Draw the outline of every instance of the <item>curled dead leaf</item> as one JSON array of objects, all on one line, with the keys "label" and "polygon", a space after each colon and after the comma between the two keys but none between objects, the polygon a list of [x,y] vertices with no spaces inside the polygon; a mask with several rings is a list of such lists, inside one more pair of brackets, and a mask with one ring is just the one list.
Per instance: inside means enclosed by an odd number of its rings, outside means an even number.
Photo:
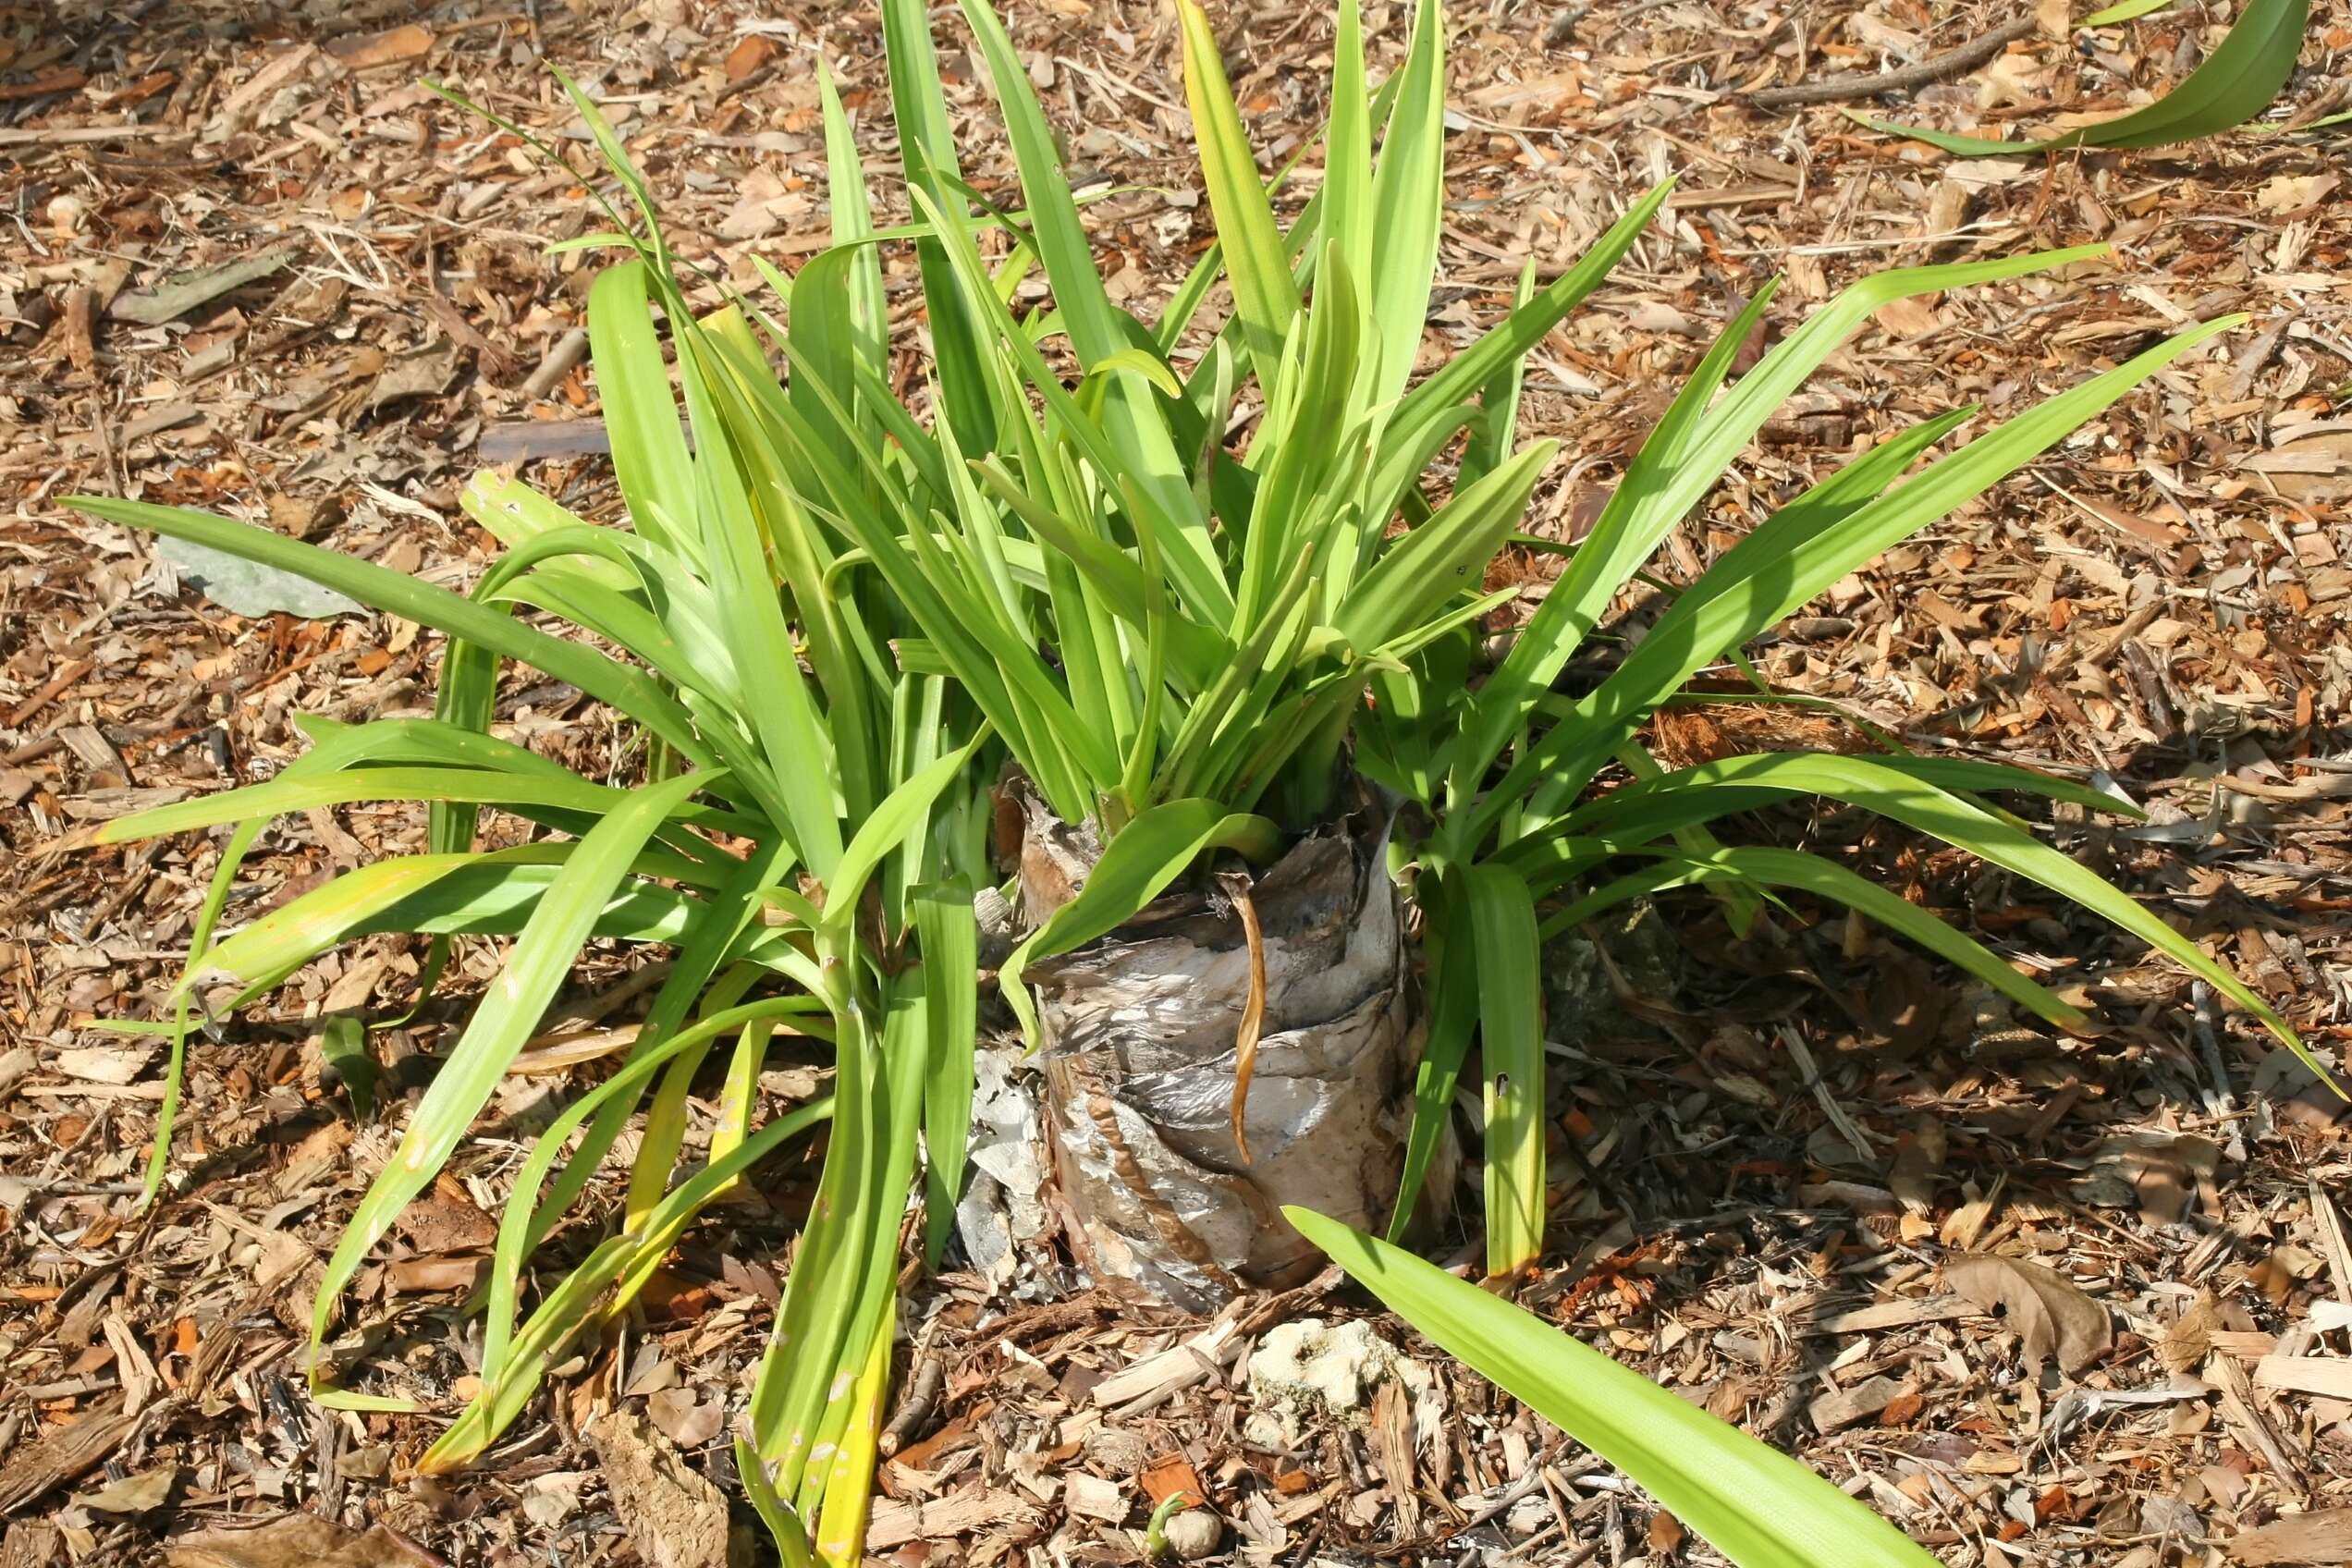
[{"label": "curled dead leaf", "polygon": [[614,1411],[587,1428],[587,1435],[597,1455],[617,1512],[652,1568],[725,1568],[729,1562],[729,1513],[724,1496],[643,1419],[626,1411]]},{"label": "curled dead leaf", "polygon": [[2107,1311],[2071,1282],[2043,1266],[1996,1255],[1976,1254],[1948,1257],[1943,1268],[1950,1287],[1987,1312],[2004,1312],[2020,1337],[2027,1364],[2037,1374],[2043,1363],[2054,1359],[2062,1371],[2071,1375],[2103,1355],[2113,1345],[2113,1329]]},{"label": "curled dead leaf", "polygon": [[381,1524],[362,1533],[314,1513],[299,1512],[284,1514],[256,1527],[223,1528],[192,1532],[165,1541],[162,1553],[165,1568],[444,1568],[444,1560]]}]

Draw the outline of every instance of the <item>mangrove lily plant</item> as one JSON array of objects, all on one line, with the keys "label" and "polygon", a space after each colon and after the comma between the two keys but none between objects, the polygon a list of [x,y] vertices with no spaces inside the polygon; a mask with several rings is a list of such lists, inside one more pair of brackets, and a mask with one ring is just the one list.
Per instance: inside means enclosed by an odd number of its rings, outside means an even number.
[{"label": "mangrove lily plant", "polygon": [[[482,1313],[481,1387],[422,1464],[461,1467],[524,1412],[568,1346],[628,1306],[700,1211],[740,1188],[770,1152],[823,1126],[824,1166],[738,1443],[740,1475],[790,1564],[857,1561],[893,1340],[902,1234],[920,1165],[924,1251],[937,1259],[962,1176],[978,1000],[974,894],[1017,859],[1032,927],[998,969],[1004,997],[1034,1039],[1088,1009],[1089,951],[1149,952],[1170,897],[1217,884],[1207,961],[1241,977],[1204,1007],[1219,1052],[1192,1061],[1115,1027],[1098,1043],[1182,1085],[1190,1121],[1140,1127],[1231,1183],[1281,1168],[1284,1137],[1245,1116],[1255,1052],[1312,1054],[1321,1020],[1279,971],[1285,931],[1259,929],[1286,857],[1336,838],[1370,863],[1352,928],[1390,944],[1378,1026],[1407,1010],[1399,889],[1419,903],[1427,1047],[1398,1073],[1413,1128],[1392,1168],[1400,1225],[1440,1148],[1474,1039],[1480,1048],[1488,1272],[1508,1277],[1540,1252],[1545,1211],[1541,940],[1626,898],[1706,882],[1747,903],[1787,888],[1848,904],[2060,1024],[2077,1013],[1975,940],[1825,858],[1717,841],[1709,823],[1775,801],[1816,795],[1870,808],[2071,898],[2172,955],[2292,1041],[2265,1003],[2143,909],[1985,801],[2015,790],[2113,810],[2106,796],[1968,760],[1766,753],[1661,771],[1638,744],[1649,714],[1840,577],[1996,484],[2236,318],[2188,329],[1917,466],[1977,413],[1959,409],[1887,439],[1785,501],[1673,603],[1597,690],[1569,698],[1554,683],[1667,533],[1721,481],[1763,421],[1877,310],[1895,300],[2089,261],[2095,249],[1884,273],[1840,294],[1732,378],[1772,298],[1763,288],[1706,355],[1501,662],[1479,680],[1475,652],[1512,590],[1487,586],[1559,448],[1517,431],[1523,363],[1642,236],[1668,192],[1647,192],[1559,278],[1527,282],[1498,325],[1416,380],[1444,212],[1444,17],[1421,0],[1401,66],[1372,92],[1356,4],[1341,0],[1320,185],[1284,219],[1250,149],[1207,18],[1179,0],[1187,93],[1219,242],[1146,320],[1110,300],[1040,104],[988,0],[960,0],[1000,106],[1025,205],[1002,212],[963,183],[922,0],[881,3],[908,222],[877,229],[845,112],[825,80],[833,245],[755,298],[708,289],[668,247],[644,180],[588,99],[572,93],[614,176],[613,228],[571,242],[617,251],[590,292],[588,331],[628,528],[594,526],[511,479],[477,477],[463,505],[505,549],[464,596],[241,523],[136,501],[81,498],[87,511],[296,572],[447,638],[435,717],[312,727],[312,749],[272,780],[106,824],[101,840],[227,828],[172,1020],[174,1076],[194,1010],[243,1002],[338,943],[380,931],[458,937],[512,941],[325,1269],[307,1360],[316,1397],[346,1407],[401,1407],[337,1321],[346,1286],[398,1214],[452,1158],[593,938],[662,948],[671,963],[627,1053],[535,1140],[508,1194]],[[427,851],[361,867],[215,940],[239,864],[277,815],[356,800],[429,802]],[[523,667],[578,687],[634,729],[643,763],[589,779],[494,734],[497,683]],[[879,251],[894,244],[915,252],[932,349],[920,398],[894,392]],[[1121,1246],[1183,1254],[1192,1279],[1251,1282],[1185,1225],[1184,1196],[1139,1192]],[[779,1034],[830,1047],[830,1097],[762,1114],[760,1072]],[[592,1243],[570,1270],[543,1280],[533,1265],[567,1222]],[[545,829],[516,848],[476,847],[484,807]],[[638,1133],[617,1204],[599,1207],[593,1180],[629,1130]],[[1041,835],[1070,851],[1065,878],[1041,892],[1029,852]],[[1699,1489],[1722,1487],[1702,1444],[1660,1461]],[[1013,794],[1028,802],[1020,842],[990,847]],[[1617,1426],[1579,1432],[1628,1462]],[[696,1135],[697,1085],[717,1108]],[[1030,984],[1051,972],[1060,1013]]]}]

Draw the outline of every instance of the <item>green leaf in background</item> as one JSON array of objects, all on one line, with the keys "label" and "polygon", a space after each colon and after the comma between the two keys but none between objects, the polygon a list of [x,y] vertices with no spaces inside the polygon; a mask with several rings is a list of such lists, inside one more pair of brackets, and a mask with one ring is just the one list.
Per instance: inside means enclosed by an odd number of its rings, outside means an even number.
[{"label": "green leaf in background", "polygon": [[1857,1501],[1795,1461],[1513,1305],[1399,1249],[1311,1211],[1286,1207],[1285,1217],[1362,1284],[1444,1350],[1516,1397],[1646,1488],[1676,1517],[1742,1568],[1940,1568],[1937,1560]]},{"label": "green leaf in background", "polygon": [[1846,116],[1871,129],[1927,142],[1958,156],[2021,155],[2081,147],[2103,149],[2160,147],[2218,134],[2254,119],[2279,93],[2295,69],[2309,16],[2309,0],[2248,0],[2245,11],[2211,55],[2168,95],[2131,114],[2038,141],[2022,141],[1972,137],[1889,122],[1849,109]]},{"label": "green leaf in background", "polygon": [[[2251,126],[2248,128],[2248,134],[2260,135],[2297,134],[2320,130],[2352,122],[2352,109],[2321,116],[2301,125],[2284,123]],[[2336,396],[2340,398],[2344,396],[2347,388],[2339,388]]]},{"label": "green leaf in background", "polygon": [[2121,0],[2120,4],[2113,5],[2079,18],[2074,24],[2078,31],[2117,24],[2149,15],[2174,3],[2174,0]]},{"label": "green leaf in background", "polygon": [[336,1017],[326,1021],[320,1036],[320,1048],[323,1063],[342,1082],[349,1096],[356,1121],[365,1122],[374,1120],[374,1093],[378,1077],[378,1065],[366,1046],[364,1024],[354,1017]]}]

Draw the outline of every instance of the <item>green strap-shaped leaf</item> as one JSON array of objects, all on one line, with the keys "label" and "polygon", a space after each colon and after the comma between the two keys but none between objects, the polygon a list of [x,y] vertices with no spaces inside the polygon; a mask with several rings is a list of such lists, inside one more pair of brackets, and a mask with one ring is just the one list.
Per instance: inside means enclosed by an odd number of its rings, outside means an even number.
[{"label": "green strap-shaped leaf", "polygon": [[[1479,414],[1470,428],[1472,436],[1464,453],[1457,484],[1467,484],[1499,466],[1515,447],[1525,363],[1525,357],[1511,360],[1481,388]],[[1525,263],[1513,300],[1513,310],[1525,308],[1534,298],[1536,272],[1532,257]]]},{"label": "green strap-shaped leaf", "polygon": [[[1862,278],[1841,292],[1770,350],[1718,400],[1706,400],[1750,325],[1760,318],[1761,295],[1717,344],[1694,377],[1690,396],[1678,401],[1615,489],[1600,519],[1476,699],[1473,721],[1464,727],[1448,773],[1454,802],[1467,802],[1630,575],[1642,566],[1678,521],[1711,488],[1771,413],[1874,312],[1899,299],[2019,276],[2105,253],[2106,247],[2091,246],[2021,257],[1892,271]],[[1492,828],[1491,815],[1464,816],[1448,827],[1460,849]]]},{"label": "green strap-shaped leaf", "polygon": [[605,269],[590,287],[588,318],[593,364],[618,479],[638,535],[659,546],[696,557],[700,546],[692,533],[695,492],[693,470],[668,373],[648,307],[649,285],[645,262],[633,258]]},{"label": "green strap-shaped leaf", "polygon": [[982,739],[976,736],[971,743],[925,766],[891,791],[853,835],[826,888],[825,923],[844,937],[855,919],[858,901],[875,870],[925,822],[935,802],[948,785],[962,773]]},{"label": "green strap-shaped leaf", "polygon": [[1484,1176],[1488,1273],[1491,1278],[1510,1275],[1535,1260],[1541,1251],[1546,1211],[1545,1052],[1540,1014],[1541,953],[1534,900],[1525,883],[1504,865],[1486,864],[1465,867],[1462,880],[1476,972],[1486,1127]]},{"label": "green strap-shaped leaf", "polygon": [[827,195],[835,247],[856,245],[862,256],[851,264],[848,282],[847,325],[853,338],[855,360],[876,376],[888,374],[888,312],[878,247],[864,242],[876,235],[862,157],[829,68],[820,60],[818,77],[827,161]]},{"label": "green strap-shaped leaf", "polygon": [[1417,358],[1435,276],[1443,213],[1444,153],[1444,17],[1441,0],[1417,0],[1410,44],[1381,142],[1373,181],[1374,272],[1367,288],[1381,362],[1371,392],[1374,405],[1388,402],[1403,392]]},{"label": "green strap-shaped leaf", "polygon": [[1272,386],[1281,347],[1300,306],[1299,294],[1224,67],[1216,35],[1197,0],[1178,0],[1186,95],[1205,181],[1245,344],[1262,385]]},{"label": "green strap-shaped leaf", "polygon": [[[538,1136],[515,1180],[500,1223],[488,1282],[483,1360],[483,1386],[458,1422],[435,1443],[423,1463],[427,1470],[460,1468],[498,1435],[545,1370],[545,1362],[514,1355],[514,1311],[521,1276],[533,1240],[531,1220],[545,1174],[566,1154],[571,1136],[590,1116],[625,1094],[635,1095],[658,1068],[729,1032],[805,1012],[817,1004],[808,997],[787,997],[716,1011],[649,1051],[633,1057],[619,1072],[566,1107]],[[538,1339],[556,1341],[567,1339],[585,1323],[590,1298],[567,1320],[534,1321]]]},{"label": "green strap-shaped leaf", "polygon": [[473,643],[569,683],[646,727],[682,755],[706,767],[717,760],[700,740],[691,717],[652,678],[592,648],[530,628],[497,607],[483,605],[401,572],[310,545],[256,526],[182,508],[94,496],[67,496],[66,504],[110,521],[183,539],[305,577],[376,609]]},{"label": "green strap-shaped leaf", "polygon": [[743,448],[761,446],[759,427],[743,411],[714,336],[680,318],[672,303],[680,382],[697,441],[692,502],[712,594],[744,672],[741,720],[762,747],[766,777],[752,780],[770,815],[791,833],[801,859],[819,876],[830,876],[843,839],[835,800],[842,775],[835,733],[849,731],[846,711],[833,715],[837,729],[828,729],[802,665],[778,590],[769,537],[752,493],[753,459]]},{"label": "green strap-shaped leaf", "polygon": [[601,1296],[626,1275],[668,1255],[688,1221],[728,1186],[784,1143],[833,1114],[836,1102],[828,1097],[799,1107],[768,1123],[737,1147],[717,1158],[665,1194],[641,1228],[606,1238],[543,1300],[513,1340],[508,1358],[512,1370],[494,1381],[487,1380],[477,1398],[419,1462],[419,1472],[432,1476],[465,1468],[530,1406],[538,1387],[566,1344],[594,1317]]},{"label": "green strap-shaped leaf", "polygon": [[[1619,672],[1551,734],[1567,738],[1566,747],[1547,743],[1547,760],[1513,768],[1537,817],[1562,810],[1612,749],[1653,706],[1704,665],[1778,622],[1867,561],[1963,505],[2057,444],[2095,412],[2109,406],[2159,369],[2246,319],[2228,316],[2177,334],[2137,357],[2014,416],[1900,484],[1871,495],[1884,469],[1872,472],[1856,492],[1812,507],[1792,508],[1791,527],[1769,523],[1735,547],[1660,619],[1664,636],[1648,637]],[[1880,450],[1903,457],[1913,445],[1900,438]],[[1870,467],[1879,452],[1852,466]]]},{"label": "green strap-shaped leaf", "polygon": [[[873,1166],[867,1174],[869,1199],[861,1204],[847,1237],[851,1265],[840,1270],[855,1297],[823,1389],[823,1403],[814,1427],[815,1442],[799,1493],[802,1513],[811,1518],[819,1562],[830,1568],[859,1568],[879,1430],[878,1403],[888,1378],[896,1313],[900,1237],[908,1189],[913,1175],[927,1061],[927,968],[918,967],[892,977],[881,1000],[885,1017],[880,1036]],[[821,1356],[801,1370],[826,1369]],[[798,1353],[807,1362],[808,1346]]]},{"label": "green strap-shaped leaf", "polygon": [[1408,392],[1399,400],[1398,423],[1432,407],[1465,404],[1512,361],[1524,358],[1599,285],[1629,249],[1672,192],[1671,179],[1648,190],[1580,257],[1577,263]]},{"label": "green strap-shaped leaf", "polygon": [[[1036,242],[1072,345],[1085,367],[1126,349],[1130,342],[1095,263],[1050,130],[1019,56],[988,0],[961,0],[962,10],[979,43],[1034,220]],[[1121,464],[1168,526],[1161,541],[1172,582],[1196,617],[1219,624],[1231,612],[1231,591],[1219,569],[1216,548],[1147,382],[1131,373],[1115,373],[1104,398],[1102,426],[1119,450]]]},{"label": "green strap-shaped leaf", "polygon": [[1436,514],[1388,547],[1341,604],[1336,624],[1351,647],[1367,652],[1426,619],[1437,606],[1460,594],[1483,588],[1485,568],[1521,519],[1534,485],[1560,447],[1556,441],[1537,442],[1449,500]]},{"label": "green strap-shaped leaf", "polygon": [[954,1223],[969,1151],[977,1025],[977,924],[971,884],[960,877],[917,889],[913,896],[915,926],[925,972],[929,1059],[924,1091],[924,1139],[925,1150],[925,1253],[926,1263],[936,1269]]},{"label": "green strap-shaped leaf", "polygon": [[2148,15],[2174,3],[2174,0],[2120,0],[2119,4],[2112,5],[2076,19],[2073,25],[2078,31],[2116,24]]},{"label": "green strap-shaped leaf", "polygon": [[2294,71],[2309,18],[2309,0],[2248,0],[2246,7],[2216,50],[2169,94],[2136,112],[2045,139],[2023,141],[1973,137],[1893,123],[1849,109],[1848,116],[1873,129],[1920,141],[1959,156],[2026,155],[2084,146],[2103,149],[2148,148],[2197,140],[2229,130],[2259,116],[2277,95]]},{"label": "green strap-shaped leaf", "polygon": [[1428,1028],[1422,1058],[1416,1068],[1414,1113],[1401,1182],[1388,1231],[1390,1241],[1400,1240],[1410,1224],[1440,1139],[1447,1133],[1456,1087],[1478,1019],[1478,983],[1476,948],[1465,911],[1461,871],[1432,867],[1423,873],[1435,883],[1422,892],[1428,964]]},{"label": "green strap-shaped leaf", "polygon": [[[1376,227],[1372,197],[1372,113],[1366,76],[1360,0],[1341,0],[1335,30],[1330,116],[1325,137],[1324,178],[1318,193],[1320,206],[1317,234],[1328,243],[1336,246],[1351,277],[1363,282],[1375,278]],[[1386,87],[1392,113],[1394,92],[1406,80],[1402,72]],[[1286,241],[1283,259],[1287,273],[1289,251]]]},{"label": "green strap-shaped leaf", "polygon": [[1332,578],[1325,602],[1337,602],[1358,565],[1345,497],[1362,470],[1369,426],[1351,415],[1351,391],[1360,386],[1364,318],[1353,274],[1336,243],[1327,246],[1317,276],[1313,306],[1280,356],[1277,373],[1266,385],[1267,413],[1250,450],[1250,471],[1256,480],[1243,548],[1232,636],[1247,638],[1268,596],[1303,546],[1313,546]]},{"label": "green strap-shaped leaf", "polygon": [[[941,217],[960,222],[967,209],[956,193],[961,183],[952,129],[925,0],[880,0],[892,114],[899,135],[901,161],[909,189],[924,192]],[[927,233],[916,245],[944,410],[966,452],[982,456],[996,450],[997,418],[983,363],[987,329],[963,307],[960,285],[935,233]]]},{"label": "green strap-shaped leaf", "polygon": [[2022,974],[1977,940],[1878,884],[1819,855],[1772,847],[1739,846],[1684,851],[1611,882],[1546,917],[1542,930],[1547,937],[1570,929],[1616,904],[1682,882],[1724,878],[1801,890],[1841,903],[1971,974],[2040,1017],[2069,1030],[2085,1025],[2087,1015]]},{"label": "green strap-shaped leaf", "polygon": [[709,781],[702,775],[689,775],[630,792],[585,836],[562,868],[413,1114],[399,1144],[349,1221],[315,1292],[308,1366],[314,1386],[322,1375],[320,1357],[342,1290],[404,1207],[432,1181],[466,1133],[506,1068],[526,1042],[575,962],[609,893],[620,881],[656,828]]},{"label": "green strap-shaped leaf", "polygon": [[[568,776],[542,777],[468,768],[388,766],[301,775],[290,771],[264,782],[171,803],[106,822],[94,839],[99,843],[126,842],[255,817],[270,817],[318,806],[365,801],[451,801],[520,807],[557,808],[594,816],[608,811],[628,793]],[[681,795],[673,808],[677,820],[706,823],[727,829],[751,825],[719,808],[688,803]],[[723,775],[704,774],[705,783]]]},{"label": "green strap-shaped leaf", "polygon": [[1723,758],[1626,788],[1562,819],[1562,829],[1574,832],[1589,825],[1618,833],[1625,814],[1645,805],[1679,798],[1708,809],[1707,796],[1715,790],[1729,795],[1756,783],[1849,802],[1922,831],[2039,884],[2095,913],[2169,956],[2250,1013],[2332,1084],[2333,1075],[2310,1056],[2297,1035],[2265,999],[2186,937],[2089,869],[1982,808],[1915,776],[1893,760],[1800,753],[1779,753]]},{"label": "green strap-shaped leaf", "polygon": [[1858,1502],[1788,1457],[1504,1300],[1399,1249],[1311,1211],[1292,1207],[1285,1217],[1361,1283],[1443,1349],[1540,1413],[1572,1438],[1617,1467],[1741,1568],[1938,1568],[1937,1560]]},{"label": "green strap-shaped leaf", "polygon": [[[267,913],[193,957],[175,996],[198,986],[226,979],[239,984],[249,998],[256,987],[276,982],[328,949],[368,930],[386,928],[377,923],[387,912],[404,910],[415,914],[431,906],[445,918],[459,918],[483,884],[512,869],[545,874],[533,879],[541,887],[575,846],[569,841],[481,853],[433,854],[391,858],[358,867]],[[632,873],[707,883],[708,871],[681,857],[650,853],[639,857]],[[433,889],[447,888],[454,878],[469,884],[435,903],[428,902]]]}]

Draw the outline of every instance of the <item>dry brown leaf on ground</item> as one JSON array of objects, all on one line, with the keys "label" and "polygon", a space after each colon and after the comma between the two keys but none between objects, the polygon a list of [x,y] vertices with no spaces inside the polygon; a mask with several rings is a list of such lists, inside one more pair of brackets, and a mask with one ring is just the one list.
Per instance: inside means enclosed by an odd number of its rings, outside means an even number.
[{"label": "dry brown leaf on ground", "polygon": [[616,1511],[650,1568],[726,1568],[729,1559],[729,1513],[725,1498],[711,1482],[691,1467],[643,1419],[626,1412],[613,1412],[591,1426],[586,1433],[601,1462]]},{"label": "dry brown leaf on ground", "polygon": [[2054,1358],[2063,1372],[2073,1374],[2108,1352],[2113,1340],[2107,1310],[2052,1270],[2022,1260],[1992,1255],[1965,1255],[1945,1260],[1945,1277],[1954,1289],[1988,1312],[2003,1312],[2019,1334],[2027,1362],[2037,1372],[2044,1362]]},{"label": "dry brown leaf on ground", "polygon": [[2159,1360],[2173,1372],[2187,1372],[2202,1364],[2212,1349],[2212,1335],[2221,1325],[2217,1305],[2210,1291],[2200,1291],[2196,1298],[2158,1338],[2155,1348]]},{"label": "dry brown leaf on ground", "polygon": [[2227,1544],[2228,1561],[2241,1568],[2284,1568],[2287,1565],[2321,1565],[2352,1563],[2352,1509],[2332,1509],[2285,1516],[2260,1527],[2241,1533]]},{"label": "dry brown leaf on ground", "polygon": [[726,1408],[723,1400],[702,1401],[697,1390],[690,1386],[657,1391],[647,1400],[647,1414],[653,1424],[682,1450],[696,1449],[713,1440],[725,1427]]},{"label": "dry brown leaf on ground", "polygon": [[2219,1199],[2213,1185],[2223,1151],[2212,1140],[2159,1131],[2134,1133],[2101,1140],[2090,1152],[2088,1171],[2069,1186],[2071,1194],[2080,1203],[2100,1207],[2137,1207],[2150,1222],[2168,1225],[2183,1219],[2192,1196],[2201,1197],[2208,1212],[2217,1211]]},{"label": "dry brown leaf on ground", "polygon": [[165,1568],[437,1568],[443,1560],[381,1524],[362,1533],[310,1512],[286,1513],[257,1527],[220,1528],[189,1533],[164,1543]]},{"label": "dry brown leaf on ground", "polygon": [[172,1495],[179,1476],[178,1466],[165,1465],[109,1480],[91,1491],[77,1494],[72,1500],[77,1505],[96,1513],[128,1516],[150,1513],[165,1506]]},{"label": "dry brown leaf on ground", "polygon": [[2303,502],[2328,502],[2352,496],[2352,428],[2343,428],[2338,421],[2284,440],[2268,451],[2241,458],[2238,467],[2265,475],[2282,495]]},{"label": "dry brown leaf on ground", "polygon": [[378,34],[337,39],[328,44],[328,50],[347,70],[360,71],[406,64],[422,58],[430,51],[434,34],[422,25],[410,23]]}]

